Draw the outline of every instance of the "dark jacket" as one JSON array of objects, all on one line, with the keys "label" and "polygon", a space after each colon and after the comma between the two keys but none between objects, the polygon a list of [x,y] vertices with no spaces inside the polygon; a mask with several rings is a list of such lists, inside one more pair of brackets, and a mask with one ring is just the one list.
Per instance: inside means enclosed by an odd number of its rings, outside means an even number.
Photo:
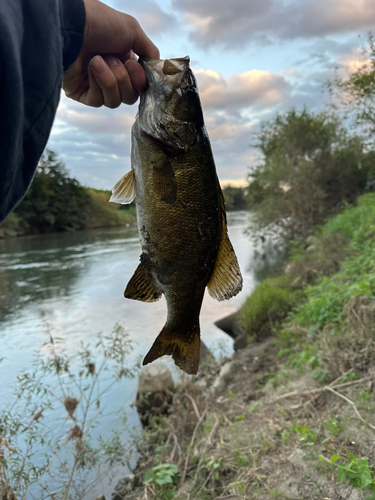
[{"label": "dark jacket", "polygon": [[46,145],[59,101],[63,72],[77,57],[82,44],[85,21],[85,12],[83,0],[0,0],[0,222],[4,219],[26,193],[34,174],[40,157]]}]

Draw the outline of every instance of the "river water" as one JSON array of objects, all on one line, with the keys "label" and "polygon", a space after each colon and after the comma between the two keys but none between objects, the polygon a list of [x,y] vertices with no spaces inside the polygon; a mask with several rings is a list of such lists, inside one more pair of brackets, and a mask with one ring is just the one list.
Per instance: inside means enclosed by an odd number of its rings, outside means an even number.
[{"label": "river water", "polygon": [[[0,241],[0,358],[4,358],[0,364],[0,410],[11,397],[11,388],[15,381],[17,373],[31,365],[34,354],[48,338],[49,333],[64,340],[64,347],[68,355],[77,353],[81,342],[95,344],[97,332],[109,333],[116,323],[124,326],[135,345],[129,359],[130,366],[138,358],[145,355],[163,326],[166,318],[166,306],[164,298],[156,303],[145,303],[124,299],[123,291],[139,262],[140,248],[136,227],[132,227],[60,233],[11,239]],[[237,310],[254,287],[256,282],[253,263],[256,249],[244,232],[251,216],[248,212],[230,212],[228,217],[229,234],[238,257],[244,280],[243,291],[233,299],[220,303],[205,295],[201,315],[201,327],[202,339],[215,355],[223,354],[227,355],[232,353],[232,340],[214,325],[215,321]],[[119,406],[126,407],[131,425],[138,425],[138,417],[130,405],[135,399],[137,380],[129,380],[119,387],[112,388],[108,395],[107,408],[112,410]],[[166,358],[167,365],[176,370],[172,362]]]}]

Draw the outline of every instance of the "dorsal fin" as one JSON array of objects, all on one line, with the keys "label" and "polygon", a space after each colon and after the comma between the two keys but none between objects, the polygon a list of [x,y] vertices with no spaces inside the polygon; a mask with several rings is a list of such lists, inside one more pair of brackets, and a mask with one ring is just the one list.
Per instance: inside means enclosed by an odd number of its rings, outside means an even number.
[{"label": "dorsal fin", "polygon": [[127,204],[131,203],[134,199],[136,194],[135,187],[135,179],[134,170],[132,169],[124,175],[115,185],[112,190],[112,195],[109,201],[122,204]]},{"label": "dorsal fin", "polygon": [[152,275],[148,270],[143,262],[141,261],[129,282],[124,293],[125,297],[130,299],[137,300],[145,302],[153,302],[159,300],[162,294],[162,292],[158,287]]},{"label": "dorsal fin", "polygon": [[219,301],[229,299],[239,293],[242,289],[242,277],[236,255],[228,235],[225,207],[225,202],[223,194],[219,186],[221,199],[222,217],[222,228],[219,248],[213,272],[207,286],[210,296]]}]

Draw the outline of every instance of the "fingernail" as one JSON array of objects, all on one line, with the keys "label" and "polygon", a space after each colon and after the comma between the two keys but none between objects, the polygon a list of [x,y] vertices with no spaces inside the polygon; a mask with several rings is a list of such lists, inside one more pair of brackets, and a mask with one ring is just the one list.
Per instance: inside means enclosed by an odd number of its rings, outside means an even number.
[{"label": "fingernail", "polygon": [[92,68],[99,74],[103,74],[107,71],[108,67],[107,65],[101,56],[98,55],[93,58],[92,57],[91,64]]}]

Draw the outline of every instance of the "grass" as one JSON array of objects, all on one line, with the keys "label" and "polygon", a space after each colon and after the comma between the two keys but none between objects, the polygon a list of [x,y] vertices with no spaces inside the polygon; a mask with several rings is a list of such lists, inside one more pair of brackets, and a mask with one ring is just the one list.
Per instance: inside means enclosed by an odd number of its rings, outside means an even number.
[{"label": "grass", "polygon": [[324,277],[315,285],[307,287],[305,291],[306,300],[297,310],[294,321],[303,326],[309,325],[316,329],[322,329],[326,324],[340,325],[343,320],[343,306],[351,299],[358,296],[366,297],[370,301],[375,301],[375,194],[369,194],[359,198],[357,206],[348,208],[342,213],[329,221],[324,229],[324,234],[341,234],[351,238],[348,247],[351,253],[350,257],[342,262],[340,271],[328,277]]},{"label": "grass", "polygon": [[297,302],[296,294],[291,290],[290,281],[284,276],[273,278],[268,278],[262,282],[246,300],[238,314],[238,318],[248,337],[259,340],[268,336],[272,333],[273,328],[283,319]]}]

